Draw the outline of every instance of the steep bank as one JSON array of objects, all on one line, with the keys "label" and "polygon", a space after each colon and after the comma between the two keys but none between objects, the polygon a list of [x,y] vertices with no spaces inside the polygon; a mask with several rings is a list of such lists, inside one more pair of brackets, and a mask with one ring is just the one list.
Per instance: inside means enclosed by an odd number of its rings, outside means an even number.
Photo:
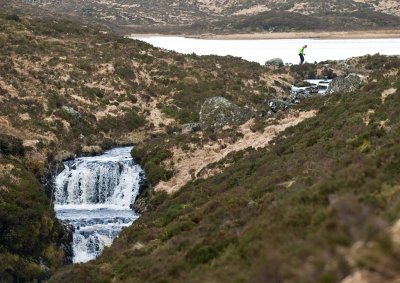
[{"label": "steep bank", "polygon": [[368,81],[361,89],[348,93],[339,93],[307,99],[298,107],[318,110],[318,115],[283,131],[268,149],[247,149],[224,160],[231,165],[212,177],[204,180],[195,179],[170,197],[161,192],[153,195],[149,203],[154,208],[123,232],[112,248],[96,261],[85,265],[67,268],[53,277],[51,282],[90,281],[119,282],[353,282],[358,278],[365,278],[366,282],[394,282],[400,278],[397,221],[400,217],[398,142],[400,125],[399,112],[400,58],[377,56],[361,59],[362,63],[370,72]]},{"label": "steep bank", "polygon": [[249,148],[260,149],[265,148],[280,132],[301,122],[306,119],[316,115],[315,111],[309,111],[307,112],[295,112],[290,114],[275,125],[269,125],[255,132],[251,130],[251,126],[255,124],[253,119],[240,127],[238,133],[241,137],[231,144],[225,144],[223,139],[215,141],[217,142],[202,145],[190,144],[191,150],[187,151],[177,148],[172,148],[172,157],[166,161],[174,164],[169,169],[174,172],[173,177],[166,181],[159,182],[155,187],[155,191],[165,191],[169,193],[176,192],[194,178],[203,177],[207,178],[219,172],[222,172],[227,167],[221,168],[213,168],[207,169],[212,165],[224,159],[228,156]]}]

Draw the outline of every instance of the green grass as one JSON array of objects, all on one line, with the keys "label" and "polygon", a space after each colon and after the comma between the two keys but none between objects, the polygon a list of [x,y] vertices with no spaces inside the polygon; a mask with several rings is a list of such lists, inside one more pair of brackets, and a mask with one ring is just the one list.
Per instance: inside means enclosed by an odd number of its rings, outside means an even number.
[{"label": "green grass", "polygon": [[[386,227],[400,217],[400,196],[395,190],[399,185],[398,138],[400,126],[398,91],[387,98],[386,104],[382,104],[380,95],[383,90],[399,83],[398,77],[380,77],[379,83],[371,82],[358,91],[350,94],[339,94],[307,100],[299,107],[319,109],[318,115],[282,133],[270,150],[253,150],[244,155],[222,173],[208,179],[192,181],[172,196],[165,198],[155,194],[150,199],[157,198],[150,212],[146,213],[129,228],[123,231],[112,248],[106,250],[98,260],[81,267],[69,267],[54,277],[52,283],[62,278],[73,281],[76,277],[71,272],[78,274],[108,266],[112,266],[113,274],[108,277],[118,282],[246,282],[339,282],[357,267],[372,268],[377,265],[378,273],[384,276],[394,276],[384,267],[386,263],[393,268],[400,266],[399,255],[388,239]],[[361,252],[369,256],[359,258],[355,266],[346,257],[354,243],[360,241],[374,243],[372,247],[364,247]],[[375,111],[368,125],[362,120],[369,108]],[[387,127],[382,128],[379,123],[386,119]],[[136,243],[141,243],[142,248],[134,249]]]}]

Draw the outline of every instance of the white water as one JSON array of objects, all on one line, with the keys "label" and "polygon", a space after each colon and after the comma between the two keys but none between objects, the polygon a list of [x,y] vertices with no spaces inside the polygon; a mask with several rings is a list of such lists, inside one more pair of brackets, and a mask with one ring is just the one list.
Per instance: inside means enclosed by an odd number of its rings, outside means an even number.
[{"label": "white water", "polygon": [[73,263],[85,262],[95,258],[101,253],[105,246],[109,246],[123,228],[129,225],[139,217],[130,208],[138,194],[143,171],[132,159],[130,153],[133,147],[125,147],[111,150],[106,152],[102,155],[93,157],[83,157],[64,162],[65,169],[56,177],[55,183],[56,189],[54,194],[56,215],[61,220],[74,226],[75,230],[73,236]]},{"label": "white water", "polygon": [[298,52],[301,46],[307,44],[305,60],[310,63],[328,60],[340,60],[362,55],[379,53],[385,55],[400,55],[400,39],[335,39],[329,40],[307,39],[287,39],[265,40],[212,40],[176,37],[159,36],[149,37],[131,36],[131,38],[138,39],[146,42],[158,47],[186,54],[194,53],[198,55],[217,55],[224,56],[229,55],[264,64],[268,60],[274,58],[281,58],[286,63],[298,64],[299,60]]}]

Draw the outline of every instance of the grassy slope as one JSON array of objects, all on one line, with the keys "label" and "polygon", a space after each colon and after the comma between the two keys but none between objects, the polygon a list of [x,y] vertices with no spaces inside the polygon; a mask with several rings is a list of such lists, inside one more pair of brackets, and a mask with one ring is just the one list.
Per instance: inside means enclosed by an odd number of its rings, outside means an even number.
[{"label": "grassy slope", "polygon": [[[168,137],[168,127],[153,124],[149,114],[155,110],[169,114],[172,121],[170,128],[177,127],[182,122],[196,122],[201,104],[208,97],[216,95],[225,96],[242,105],[246,104],[252,107],[261,107],[253,97],[265,99],[275,96],[268,92],[274,81],[259,81],[260,76],[268,77],[272,72],[258,65],[235,58],[184,56],[156,49],[142,42],[130,40],[102,32],[97,28],[60,18],[45,17],[39,18],[24,15],[24,6],[20,6],[16,16],[6,4],[0,14],[0,164],[4,167],[0,173],[0,279],[11,280],[12,275],[20,280],[39,279],[49,274],[40,268],[41,261],[53,271],[62,262],[62,252],[56,247],[59,239],[62,235],[49,202],[39,181],[44,179],[49,162],[87,151],[90,145],[102,149],[121,143],[132,143],[140,141],[140,136],[147,135]],[[79,118],[65,110],[64,105],[79,112]],[[157,134],[152,134],[155,127],[161,127]],[[34,10],[29,10],[29,15],[35,14]]]},{"label": "grassy slope", "polygon": [[298,31],[338,31],[361,30],[366,30],[384,28],[398,28],[400,25],[400,17],[369,11],[347,12],[332,12],[309,15],[305,15],[281,11],[278,12],[275,11],[271,12],[266,12],[253,16],[243,18],[239,18],[234,22],[229,23],[235,28],[240,31],[273,31],[277,32]]},{"label": "grassy slope", "polygon": [[40,263],[45,264],[53,273],[55,268],[60,267],[63,262],[63,252],[57,244],[63,235],[63,230],[55,219],[54,211],[40,184],[32,173],[27,170],[20,158],[5,156],[0,156],[0,265],[0,282],[17,282],[12,280],[30,281],[39,278],[43,279],[48,277],[48,272],[40,267]]},{"label": "grassy slope", "polygon": [[[327,107],[324,101],[309,101],[322,109],[321,116],[287,132],[291,137],[283,141],[272,151],[251,152],[235,156],[238,165],[209,180],[195,182],[171,198],[156,193],[151,200],[154,211],[142,217],[97,263],[75,267],[71,275],[63,271],[52,280],[63,281],[76,273],[77,282],[118,280],[157,281],[228,281],[226,274],[232,274],[231,280],[263,280],[264,276],[299,278],[296,269],[303,261],[313,267],[305,276],[341,276],[350,272],[341,255],[325,253],[340,242],[344,247],[363,237],[362,228],[341,235],[331,243],[325,229],[331,229],[330,218],[335,223],[335,208],[327,205],[326,195],[334,192],[352,194],[350,202],[359,201],[391,222],[398,217],[396,207],[396,156],[392,155],[397,143],[396,95],[390,96],[384,106],[378,107],[380,92],[395,81],[379,78],[379,83],[371,83],[355,100],[350,96],[343,96],[345,104],[333,96]],[[262,110],[267,99],[275,96],[288,76],[287,69],[278,70],[276,74],[266,68],[234,58],[183,56],[153,48],[146,44],[103,33],[97,29],[61,19],[16,17],[0,15],[0,71],[1,165],[6,167],[0,177],[0,222],[2,226],[0,244],[1,270],[24,280],[46,276],[39,266],[40,260],[53,269],[60,264],[61,254],[55,245],[60,234],[48,201],[35,178],[43,178],[46,163],[64,150],[79,154],[85,146],[99,145],[104,147],[121,142],[136,142],[136,138],[125,134],[143,132],[151,134],[154,126],[147,119],[154,106],[176,120],[176,124],[196,120],[198,111],[203,101],[210,96],[223,95],[238,103]],[[389,127],[378,131],[374,123],[367,127],[359,122],[368,107],[377,107],[376,121],[390,119]],[[330,267],[333,275],[311,273],[329,257],[337,258],[337,266]],[[81,118],[77,120],[61,109],[64,105],[80,111]],[[381,228],[381,220],[371,220],[371,240]],[[367,58],[374,68],[383,68],[384,57]],[[166,127],[161,139],[175,137]],[[314,252],[317,263],[304,261]],[[358,105],[353,112],[345,112],[351,103]],[[366,183],[362,181],[365,176],[378,181]],[[287,181],[296,181],[289,189],[284,189]],[[347,117],[357,126],[347,128]],[[264,262],[270,263],[274,268],[265,271]],[[372,135],[369,139],[362,134],[363,129]],[[327,128],[326,135],[321,137],[324,124]],[[269,252],[270,246],[276,250],[276,255]],[[331,151],[325,156],[325,144]],[[339,169],[327,177],[331,169]],[[345,159],[337,153],[347,153]],[[350,170],[338,170],[344,165]],[[320,248],[312,249],[316,241]],[[364,218],[368,219],[371,214],[366,212]],[[238,267],[245,272],[237,273]]]},{"label": "grassy slope", "polygon": [[[374,70],[367,84],[360,91],[307,100],[301,107],[320,110],[317,116],[285,131],[270,150],[250,151],[236,155],[236,163],[219,175],[206,180],[198,180],[188,184],[184,189],[169,197],[159,193],[152,196],[151,203],[155,210],[145,214],[119,237],[113,246],[94,262],[68,268],[58,273],[50,282],[306,282],[339,282],[346,276],[359,269],[369,270],[379,277],[378,282],[389,282],[399,277],[400,255],[387,233],[387,228],[400,217],[399,173],[400,89],[399,58],[387,58],[379,55],[362,59],[361,63]],[[381,92],[392,87],[398,90],[382,102]],[[384,75],[391,69],[391,75]]]},{"label": "grassy slope", "polygon": [[[193,122],[198,120],[198,112],[205,98],[217,95],[225,96],[242,105],[247,104],[251,107],[258,107],[257,103],[248,97],[253,93],[264,98],[273,97],[267,93],[272,82],[260,81],[260,76],[267,76],[272,73],[255,63],[249,63],[233,57],[223,58],[212,56],[199,57],[178,55],[153,48],[143,42],[130,40],[103,33],[96,29],[66,20],[44,19],[22,19],[18,21],[7,19],[3,15],[0,19],[1,68],[0,73],[4,98],[0,108],[0,113],[7,118],[9,124],[18,129],[28,129],[35,133],[34,137],[50,150],[66,148],[76,152],[84,145],[96,145],[111,142],[129,132],[150,127],[143,120],[149,115],[148,111],[155,107],[176,119],[178,123]],[[78,120],[64,111],[62,105],[78,110],[82,117]],[[9,115],[11,110],[25,116]],[[147,102],[155,103],[144,110]],[[81,134],[85,136],[76,143]]]}]

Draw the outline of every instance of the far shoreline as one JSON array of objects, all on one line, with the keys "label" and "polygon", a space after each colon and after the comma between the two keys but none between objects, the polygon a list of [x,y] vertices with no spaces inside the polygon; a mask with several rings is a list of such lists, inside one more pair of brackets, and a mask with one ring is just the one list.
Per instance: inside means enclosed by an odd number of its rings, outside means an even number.
[{"label": "far shoreline", "polygon": [[337,31],[321,32],[276,32],[237,34],[166,34],[159,34],[155,33],[141,34],[132,34],[128,36],[138,38],[143,37],[179,37],[203,39],[214,40],[257,40],[280,39],[319,39],[323,40],[336,39],[379,39],[400,38],[400,30],[375,30],[371,31],[349,31],[341,32]]}]

